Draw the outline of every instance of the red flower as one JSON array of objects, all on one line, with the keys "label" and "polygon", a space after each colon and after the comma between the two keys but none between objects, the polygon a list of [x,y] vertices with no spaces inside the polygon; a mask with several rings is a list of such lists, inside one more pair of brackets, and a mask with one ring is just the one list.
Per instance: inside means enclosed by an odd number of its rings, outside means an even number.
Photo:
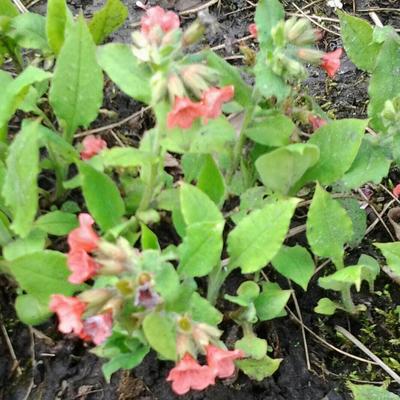
[{"label": "red flower", "polygon": [[179,127],[183,129],[187,129],[191,127],[195,119],[204,115],[205,115],[205,111],[203,103],[199,102],[192,102],[189,98],[185,97],[176,97],[174,105],[172,110],[168,113],[167,120],[167,127],[171,129],[175,127]]},{"label": "red flower", "polygon": [[100,268],[100,266],[86,251],[82,250],[73,250],[68,253],[68,259],[67,264],[72,273],[68,279],[70,283],[76,284],[80,284],[93,277],[97,273]]},{"label": "red flower", "polygon": [[170,372],[167,378],[167,381],[172,381],[172,390],[179,395],[182,395],[186,393],[191,389],[198,390],[202,390],[215,383],[215,377],[213,372],[209,366],[202,366],[187,352],[180,361]]},{"label": "red flower", "polygon": [[397,199],[400,195],[400,184],[398,184],[393,190],[393,194]]},{"label": "red flower", "polygon": [[228,378],[234,374],[235,368],[234,360],[244,357],[244,353],[240,350],[236,350],[232,351],[226,350],[221,349],[212,345],[208,345],[206,348],[207,363],[214,372],[215,376],[222,378]]},{"label": "red flower", "polygon": [[321,67],[327,72],[328,76],[333,77],[339,69],[340,67],[340,56],[341,58],[343,52],[342,48],[339,48],[332,52],[326,53],[322,56],[321,63]]},{"label": "red flower", "polygon": [[158,6],[150,8],[146,11],[146,15],[143,16],[141,20],[141,30],[144,35],[149,35],[150,31],[156,26],[160,27],[163,32],[166,33],[172,30],[179,28],[180,22],[178,15],[171,11],[166,11],[162,8]]},{"label": "red flower", "polygon": [[80,153],[82,160],[88,160],[99,153],[104,149],[107,148],[107,143],[102,139],[98,137],[92,136],[94,135],[90,135],[85,137],[83,141],[82,140],[83,149]]},{"label": "red flower", "polygon": [[83,321],[83,329],[80,335],[81,338],[85,340],[91,340],[94,344],[99,345],[103,343],[110,335],[111,337],[113,320],[112,317],[112,312],[108,312],[98,315],[92,316]]},{"label": "red flower", "polygon": [[74,297],[68,297],[63,295],[57,294],[51,295],[51,300],[49,305],[49,309],[57,314],[59,321],[58,329],[63,333],[70,333],[72,332],[77,335],[81,334],[83,328],[83,324],[81,318],[84,311],[86,307],[85,303]]},{"label": "red flower", "polygon": [[257,26],[255,23],[253,23],[249,25],[248,30],[253,37],[253,38],[257,38],[258,37],[258,33]]},{"label": "red flower", "polygon": [[206,118],[216,118],[220,116],[222,112],[221,108],[224,102],[228,102],[233,98],[234,94],[234,87],[231,85],[220,89],[218,88],[211,88],[204,92],[202,98],[203,103],[205,107],[205,114]]},{"label": "red flower", "polygon": [[68,243],[70,247],[71,251],[82,250],[89,252],[93,251],[97,247],[99,240],[97,233],[93,230],[92,226],[94,222],[93,218],[89,214],[85,213],[81,213],[79,216],[79,220],[80,226],[69,233],[68,238]]},{"label": "red flower", "polygon": [[312,125],[313,131],[314,131],[327,124],[327,121],[324,119],[314,115],[310,114],[308,118],[309,123]]}]

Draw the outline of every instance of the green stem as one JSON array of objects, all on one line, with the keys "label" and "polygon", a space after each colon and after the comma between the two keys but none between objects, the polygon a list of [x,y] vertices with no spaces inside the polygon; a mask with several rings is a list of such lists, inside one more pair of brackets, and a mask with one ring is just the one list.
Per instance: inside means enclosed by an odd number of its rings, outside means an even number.
[{"label": "green stem", "polygon": [[221,287],[226,279],[233,269],[229,265],[225,267],[219,265],[214,268],[212,272],[209,274],[208,279],[207,300],[212,304],[215,305],[219,295]]},{"label": "green stem", "polygon": [[354,313],[356,309],[351,296],[351,287],[349,286],[346,287],[341,290],[342,301],[345,308],[349,313]]}]

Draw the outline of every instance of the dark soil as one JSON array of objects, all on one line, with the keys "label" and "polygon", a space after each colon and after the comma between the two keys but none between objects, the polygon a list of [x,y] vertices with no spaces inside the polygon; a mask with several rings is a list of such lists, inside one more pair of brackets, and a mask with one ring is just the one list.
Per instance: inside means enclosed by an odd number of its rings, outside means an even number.
[{"label": "dark soil", "polygon": [[[59,335],[53,322],[33,329],[17,322],[13,306],[16,290],[8,280],[0,277],[0,322],[5,328],[18,364],[14,365],[10,346],[6,344],[6,332],[0,332],[0,399],[9,400],[71,400],[75,399],[90,400],[165,400],[176,399],[165,379],[172,364],[156,360],[155,354],[150,354],[141,365],[131,372],[120,372],[114,375],[109,384],[104,381],[101,370],[102,361],[89,352],[90,348],[80,341]],[[351,398],[344,383],[350,379],[357,384],[366,381],[382,382],[387,378],[378,367],[368,368],[367,364],[348,358],[324,347],[318,340],[307,334],[308,348],[311,364],[311,372],[306,366],[304,345],[300,325],[288,317],[260,325],[258,335],[267,339],[273,350],[273,356],[283,358],[282,365],[275,375],[260,382],[251,381],[242,374],[232,380],[218,383],[207,391],[191,393],[181,399],[244,400],[346,400]],[[317,316],[313,311],[318,299],[326,295],[316,284],[316,278],[306,294],[297,286],[296,291],[305,325],[327,341],[354,355],[365,357],[361,352],[336,334],[335,325],[343,326],[357,336],[374,352],[388,362],[399,354],[399,345],[389,343],[390,339],[400,338],[399,316],[394,312],[394,304],[399,304],[399,290],[383,275],[377,283],[377,293],[371,296],[364,289],[356,298],[357,302],[368,305],[368,311],[358,320],[343,314],[330,318]],[[366,117],[368,77],[356,68],[348,59],[344,58],[343,66],[334,81],[327,84],[325,75],[318,70],[311,69],[307,85],[311,93],[315,94],[321,107],[339,118]],[[254,10],[246,0],[223,1],[219,10],[214,6],[210,11],[218,22],[216,31],[206,38],[210,46],[225,44],[224,54],[228,57],[239,52],[233,41],[247,35],[247,26],[252,22]],[[109,84],[105,108],[116,113],[119,121],[142,107],[115,90]],[[137,136],[150,122],[150,116],[145,116],[119,128],[117,134],[125,143],[137,142]],[[129,21],[111,40],[129,42],[132,28],[139,21],[141,14],[134,1],[124,0],[129,9]],[[88,17],[103,3],[97,0],[69,0],[70,7],[76,14],[81,7]],[[354,2],[358,10],[365,10],[372,7],[391,8],[400,6],[400,1],[374,1],[361,0]],[[376,256],[371,243],[375,240],[388,240],[386,232],[376,229],[362,243],[362,251]],[[180,10],[203,3],[195,0],[147,2]],[[382,21],[400,28],[400,13],[377,12]],[[322,0],[311,7],[313,13],[335,18],[333,11]],[[337,36],[327,35],[321,44],[323,50],[332,50],[341,45]],[[233,294],[242,277],[233,275],[227,284],[227,291]],[[34,11],[44,13],[46,6],[43,0],[34,7]],[[379,192],[376,201],[378,208],[388,200]],[[110,123],[109,116],[98,119],[94,126]],[[353,1],[344,1],[346,11],[352,11]],[[290,1],[285,1],[289,12],[297,12]],[[349,258],[356,258],[361,251],[357,250],[349,253]],[[235,338],[237,332],[233,329],[227,333],[228,338]],[[301,8],[309,3],[300,0],[296,2]],[[280,281],[281,287],[287,287],[287,282]],[[360,11],[359,15],[368,17],[368,13]],[[400,394],[398,386],[392,390]],[[294,304],[289,305],[294,311]]]}]

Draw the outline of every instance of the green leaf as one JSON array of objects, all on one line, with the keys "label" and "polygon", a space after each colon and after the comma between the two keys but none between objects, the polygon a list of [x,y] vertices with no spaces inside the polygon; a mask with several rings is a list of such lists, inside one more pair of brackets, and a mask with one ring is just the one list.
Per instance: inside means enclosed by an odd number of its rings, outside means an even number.
[{"label": "green leaf", "polygon": [[371,119],[370,124],[378,133],[384,131],[384,126],[380,116],[380,114],[383,110],[385,102],[399,95],[400,93],[400,80],[398,78],[400,67],[400,46],[398,36],[394,31],[391,37],[388,37],[383,44],[380,52],[376,60],[376,66],[372,74],[368,90],[370,101],[368,107],[368,114]]},{"label": "green leaf", "polygon": [[81,15],[70,29],[59,55],[56,65],[49,94],[49,100],[60,123],[64,130],[64,135],[68,141],[72,141],[73,134],[79,126],[87,127],[97,116],[103,100],[103,76],[100,68],[96,60],[96,47],[83,17]]},{"label": "green leaf", "polygon": [[307,226],[307,238],[313,252],[320,257],[330,257],[338,269],[343,267],[344,244],[352,238],[353,234],[352,221],[346,212],[336,200],[332,199],[331,195],[324,190],[320,185],[317,185],[313,199],[308,213]]},{"label": "green leaf", "polygon": [[106,4],[98,11],[94,15],[92,19],[89,23],[89,28],[94,40],[96,44],[100,44],[112,33],[122,26],[128,16],[128,10],[126,6],[119,0],[107,0]]},{"label": "green leaf", "polygon": [[36,297],[29,294],[21,294],[23,295],[18,295],[15,301],[15,308],[19,319],[24,323],[30,325],[37,325],[42,323],[46,321],[52,314],[49,310],[47,302],[41,303]]},{"label": "green leaf", "polygon": [[169,304],[175,301],[179,294],[179,287],[180,283],[178,274],[173,266],[170,264],[165,263],[160,270],[156,273],[155,278],[155,287],[158,292],[167,303],[167,309]]},{"label": "green leaf", "polygon": [[242,78],[237,67],[234,67],[222,58],[215,53],[211,51],[207,51],[206,56],[208,65],[219,73],[220,77],[220,86],[233,85],[235,89],[235,95],[234,99],[240,104],[245,107],[250,106],[252,102],[252,93],[251,88]]},{"label": "green leaf", "polygon": [[368,282],[371,293],[374,289],[374,282],[376,278],[379,274],[380,272],[380,268],[379,264],[376,259],[370,256],[363,254],[362,254],[359,259],[358,261],[358,265],[362,265],[364,267],[363,274],[363,278]]},{"label": "green leaf", "polygon": [[283,7],[279,0],[258,0],[255,16],[255,22],[257,26],[258,33],[257,38],[260,42],[261,48],[270,47],[272,46],[272,41],[271,32],[274,27],[282,20],[283,20],[285,15]]},{"label": "green leaf", "polygon": [[141,246],[143,250],[149,249],[160,250],[160,246],[158,242],[157,236],[154,233],[154,232],[149,229],[145,224],[142,223],[140,224],[141,228]]},{"label": "green leaf", "polygon": [[79,171],[82,178],[82,188],[87,207],[90,213],[101,228],[101,229],[105,231],[112,228],[122,222],[122,217],[125,212],[125,206],[117,187],[110,177],[96,170],[86,163],[79,163]]},{"label": "green leaf", "polygon": [[374,245],[381,250],[382,253],[386,259],[386,261],[389,267],[396,275],[400,276],[400,242],[395,242],[393,243],[375,243]]},{"label": "green leaf", "polygon": [[190,307],[189,307],[191,315],[194,321],[201,322],[205,323],[212,326],[216,326],[221,323],[223,318],[223,314],[214,307],[212,305],[209,301],[202,297],[196,292],[194,292],[190,300]]},{"label": "green leaf", "polygon": [[252,334],[245,336],[239,340],[235,344],[235,349],[239,349],[243,351],[247,356],[253,359],[258,360],[263,359],[266,354],[268,346],[267,341],[259,338]]},{"label": "green leaf", "polygon": [[337,12],[339,16],[340,21],[342,38],[346,52],[350,59],[358,68],[369,72],[373,71],[377,57],[381,47],[379,44],[374,42],[373,35],[373,28],[366,20],[352,16],[338,10]]},{"label": "green leaf", "polygon": [[320,150],[320,156],[319,160],[304,176],[300,181],[304,183],[314,180],[318,180],[321,184],[328,185],[340,179],[351,166],[357,155],[364,133],[368,121],[364,120],[347,119],[332,121],[318,129],[307,143],[318,146]]},{"label": "green leaf", "polygon": [[249,377],[258,381],[262,381],[264,379],[273,375],[278,369],[282,360],[283,359],[273,359],[267,356],[262,357],[264,358],[258,360],[254,359],[245,359],[236,361],[237,366]]},{"label": "green leaf", "polygon": [[296,127],[292,120],[288,117],[281,113],[274,112],[272,113],[263,113],[255,117],[248,128],[245,131],[246,136],[256,142],[266,146],[277,147],[287,145],[290,143],[290,137],[293,133]]},{"label": "green leaf", "polygon": [[19,238],[9,243],[3,247],[3,255],[5,260],[10,261],[14,260],[25,255],[35,253],[40,251],[44,249],[45,245],[46,237],[46,233],[36,229],[31,231],[27,237],[23,238]]},{"label": "green leaf", "polygon": [[354,284],[358,292],[360,290],[362,281],[365,277],[364,272],[365,267],[361,265],[357,265],[353,266],[348,266],[339,270],[332,274],[328,276],[319,278],[318,283],[322,288],[336,291],[340,291],[347,287],[353,286]]},{"label": "green leaf", "polygon": [[207,275],[219,263],[223,246],[223,240],[222,235],[224,224],[223,222],[216,223],[214,222],[199,222],[187,226],[185,236],[183,242],[179,248],[180,260],[178,271],[182,276],[199,277]]},{"label": "green leaf", "polygon": [[309,168],[316,164],[319,158],[319,148],[314,145],[305,144],[301,143],[297,143],[276,149],[259,157],[255,163],[256,168],[264,185],[272,191],[284,194],[289,194],[291,189],[294,185],[304,174]]},{"label": "green leaf", "polygon": [[78,226],[78,223],[76,215],[69,213],[57,210],[48,213],[38,218],[35,223],[35,227],[49,234],[59,236],[67,235],[69,232]]},{"label": "green leaf", "polygon": [[2,191],[3,196],[13,216],[12,230],[21,237],[26,237],[30,231],[38,208],[38,202],[39,196],[37,180],[39,172],[39,157],[38,134],[39,121],[24,123],[21,130],[17,135],[10,147],[6,163],[7,165],[7,171]]},{"label": "green leaf", "polygon": [[356,199],[350,198],[340,199],[338,200],[341,205],[346,211],[352,222],[353,233],[352,237],[349,241],[349,245],[354,248],[360,244],[365,235],[367,227],[367,218],[366,211],[360,207],[359,203]]},{"label": "green leaf", "polygon": [[354,396],[354,400],[400,400],[400,397],[390,392],[383,387],[379,387],[371,385],[356,385],[349,383],[348,387],[349,386],[352,391]]},{"label": "green leaf", "polygon": [[308,284],[314,273],[315,269],[314,261],[308,251],[302,246],[297,245],[293,247],[282,246],[279,252],[272,261],[272,264],[277,271],[287,278],[300,285],[306,292]]},{"label": "green leaf", "polygon": [[278,252],[285,238],[292,217],[299,200],[294,198],[283,200],[278,200],[263,207],[262,209],[254,211],[240,221],[240,222],[230,233],[227,240],[228,246],[228,252],[231,258],[230,265],[233,267],[241,267],[243,273],[249,273],[258,271],[269,263],[275,256]]},{"label": "green leaf", "polygon": [[58,55],[62,47],[64,42],[65,32],[67,21],[67,9],[66,0],[48,0],[47,5],[46,23],[46,27],[47,39],[50,47],[55,54]]},{"label": "green leaf", "polygon": [[32,49],[39,49],[43,51],[48,51],[49,47],[47,42],[46,31],[46,22],[45,17],[35,13],[28,12],[19,15],[12,20],[9,35],[22,47]]},{"label": "green leaf", "polygon": [[16,7],[12,1],[13,0],[2,0],[0,3],[0,16],[15,17],[19,15],[19,13]]},{"label": "green leaf", "polygon": [[229,301],[233,303],[237,304],[243,307],[251,307],[255,299],[259,296],[260,290],[258,284],[252,281],[244,281],[239,287],[237,291],[237,296],[225,295],[224,298]]},{"label": "green leaf", "polygon": [[23,101],[31,85],[35,83],[47,80],[52,76],[51,74],[33,66],[29,66],[15,79],[6,86],[2,96],[2,100],[0,103],[0,131],[6,132],[7,128],[7,124],[9,120]]},{"label": "green leaf", "polygon": [[332,301],[328,298],[323,298],[319,300],[317,305],[314,309],[315,312],[324,315],[333,315],[338,307],[336,303]]},{"label": "green leaf", "polygon": [[167,360],[176,360],[177,355],[176,352],[176,328],[175,323],[164,314],[154,312],[154,313],[147,315],[143,321],[143,329],[145,336],[151,347]]},{"label": "green leaf", "polygon": [[150,154],[132,147],[114,147],[110,149],[104,149],[100,154],[96,156],[101,162],[105,167],[120,168],[132,168],[141,166],[147,162],[153,162],[154,158]]},{"label": "green leaf", "polygon": [[211,155],[206,155],[198,176],[197,179],[197,187],[209,196],[217,205],[221,205],[225,197],[226,188],[224,178],[217,164],[214,159]]},{"label": "green leaf", "polygon": [[342,180],[345,186],[349,189],[353,189],[361,187],[364,183],[371,182],[377,184],[381,182],[383,178],[387,176],[392,161],[387,158],[383,150],[380,146],[373,144],[366,136],[362,142],[360,149],[350,169],[347,171]]},{"label": "green leaf", "polygon": [[97,61],[110,78],[124,93],[133,98],[142,102],[149,103],[151,99],[150,80],[151,74],[149,70],[145,65],[140,63],[133,54],[129,45],[115,43],[111,43],[97,48]]},{"label": "green leaf", "polygon": [[257,315],[260,321],[270,320],[287,314],[284,309],[291,295],[292,291],[290,290],[282,290],[277,283],[268,283],[263,285],[263,291],[254,302],[256,309]]}]

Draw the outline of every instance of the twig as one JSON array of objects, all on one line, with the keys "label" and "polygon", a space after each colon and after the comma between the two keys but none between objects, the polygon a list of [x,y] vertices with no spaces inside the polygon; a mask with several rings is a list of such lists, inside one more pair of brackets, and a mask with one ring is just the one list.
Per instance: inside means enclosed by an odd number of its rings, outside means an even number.
[{"label": "twig", "polygon": [[3,323],[0,323],[0,327],[5,341],[11,357],[12,361],[13,361],[13,365],[11,369],[11,372],[16,371],[18,376],[22,375],[22,371],[19,365],[19,362],[17,358],[13,347],[7,331]]},{"label": "twig", "polygon": [[28,327],[30,335],[31,343],[30,349],[31,351],[31,357],[32,373],[30,383],[26,393],[22,400],[29,400],[32,390],[34,386],[34,371],[36,366],[35,349],[34,335],[33,334],[32,328]]},{"label": "twig", "polygon": [[389,375],[400,385],[400,376],[387,365],[378,357],[373,353],[362,343],[354,336],[344,328],[340,326],[335,326],[336,330],[343,335],[355,345],[366,354]]},{"label": "twig", "polygon": [[372,20],[377,27],[383,27],[383,25],[380,19],[376,13],[374,12],[369,12],[369,15]]},{"label": "twig", "polygon": [[218,3],[220,1],[218,0],[210,0],[208,2],[196,7],[190,8],[192,9],[185,10],[179,13],[181,15],[186,15],[194,13],[196,13],[202,10],[210,7],[213,5]]},{"label": "twig", "polygon": [[380,187],[389,194],[392,198],[396,202],[400,205],[400,200],[389,190],[382,184],[379,184]]},{"label": "twig", "polygon": [[[248,35],[246,36],[235,40],[231,43],[233,44],[242,43],[240,42],[246,41],[254,38],[253,37],[252,35]],[[220,44],[222,45],[218,45],[210,48],[212,49],[210,50],[217,51],[215,50],[220,50],[226,47],[226,44]]]},{"label": "twig", "polygon": [[[385,205],[381,213],[379,214],[381,217],[381,219],[386,212],[393,204],[395,201],[396,200],[391,200],[390,202]],[[378,218],[367,228],[365,235],[369,234],[375,227],[380,221]]]},{"label": "twig", "polygon": [[13,2],[17,8],[21,13],[25,13],[29,11],[28,10],[20,0],[13,0]]}]

